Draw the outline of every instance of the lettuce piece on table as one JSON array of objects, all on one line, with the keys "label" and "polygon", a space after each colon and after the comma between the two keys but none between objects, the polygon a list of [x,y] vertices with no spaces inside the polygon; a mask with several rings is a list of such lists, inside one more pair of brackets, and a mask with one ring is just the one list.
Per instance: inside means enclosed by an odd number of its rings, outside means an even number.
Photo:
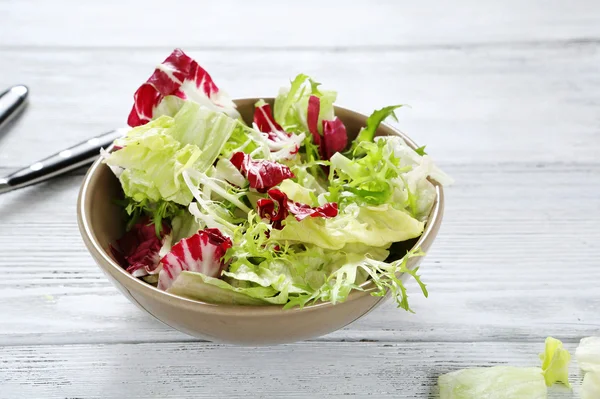
[{"label": "lettuce piece on table", "polygon": [[580,369],[587,372],[592,371],[600,373],[600,336],[595,336],[591,337],[582,338],[576,350],[575,355]]},{"label": "lettuce piece on table", "polygon": [[587,372],[584,376],[583,382],[581,388],[581,399],[596,399],[600,398],[600,371],[590,371],[592,372]]},{"label": "lettuce piece on table", "polygon": [[437,379],[440,390],[440,399],[543,399],[547,398],[547,388],[540,368],[533,367],[494,366],[496,367],[467,368],[442,375]]},{"label": "lettuce piece on table", "polygon": [[134,94],[134,104],[128,119],[128,124],[133,127],[142,125],[162,115],[174,116],[186,101],[192,101],[218,112],[222,112],[236,119],[239,115],[233,102],[227,94],[216,86],[211,77],[197,62],[188,56],[181,49],[175,49],[162,63],[158,65],[150,78]]},{"label": "lettuce piece on table", "polygon": [[542,373],[547,386],[551,386],[557,382],[559,382],[570,388],[570,384],[568,380],[569,374],[569,369],[568,369],[571,357],[570,353],[564,348],[562,342],[552,337],[546,337],[544,353],[539,355],[542,365]]}]

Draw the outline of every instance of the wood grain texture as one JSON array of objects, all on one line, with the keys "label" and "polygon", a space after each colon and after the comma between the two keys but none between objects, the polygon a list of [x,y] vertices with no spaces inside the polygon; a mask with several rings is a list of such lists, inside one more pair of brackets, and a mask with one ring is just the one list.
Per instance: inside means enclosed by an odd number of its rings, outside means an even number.
[{"label": "wood grain texture", "polygon": [[[347,328],[323,338],[327,340],[436,341],[542,341],[547,334],[573,341],[600,331],[598,284],[600,273],[596,261],[600,256],[600,207],[596,199],[600,193],[600,165],[469,164],[447,167],[458,183],[447,190],[446,216],[439,237],[422,266],[423,277],[429,287],[430,297],[422,299],[414,284],[410,285],[415,315],[407,314],[388,303]],[[33,342],[42,343],[153,342],[191,339],[160,324],[142,313],[113,288],[87,254],[79,236],[75,219],[75,200],[81,177],[76,175],[0,197],[0,247],[4,248],[0,262],[0,313],[6,316],[0,327],[0,343],[26,345]]]},{"label": "wood grain texture", "polygon": [[[235,97],[273,96],[295,73],[306,72],[340,93],[338,103],[365,113],[389,104],[406,103],[412,107],[401,109],[399,127],[420,144],[427,144],[429,151],[440,164],[479,162],[597,162],[600,151],[600,109],[598,69],[600,62],[600,45],[592,43],[551,46],[503,46],[486,49],[464,50],[388,51],[375,54],[363,51],[342,52],[321,51],[277,52],[240,51],[235,53],[218,51],[190,51],[212,73],[218,84]],[[48,154],[115,127],[123,126],[132,104],[132,94],[170,50],[93,50],[70,51],[44,50],[0,50],[0,57],[11,61],[0,63],[0,87],[23,81],[31,87],[30,106],[9,132],[0,136],[0,166],[9,167],[24,166]]]},{"label": "wood grain texture", "polygon": [[[367,113],[386,104],[407,103],[413,107],[400,110],[400,128],[422,145],[457,181],[448,191],[445,219],[439,236],[421,268],[431,296],[423,299],[413,283],[409,286],[414,315],[398,310],[390,302],[344,329],[314,341],[268,348],[243,348],[199,342],[158,323],[128,302],[105,278],[86,251],[78,233],[74,208],[83,170],[45,184],[0,196],[0,398],[135,398],[272,397],[291,398],[388,397],[417,398],[436,397],[435,379],[442,373],[466,367],[505,364],[529,366],[538,364],[537,356],[548,334],[564,340],[571,351],[581,337],[600,334],[599,248],[600,230],[600,12],[595,0],[407,2],[391,1],[304,1],[301,6],[271,0],[159,1],[0,0],[0,88],[22,82],[32,89],[28,110],[0,136],[0,175],[124,123],[135,90],[174,47],[182,47],[211,72],[217,83],[234,97],[271,96],[292,76],[303,71],[339,92],[339,104]],[[551,389],[550,398],[577,398],[581,378],[574,364],[570,365],[574,391]],[[306,29],[310,22],[319,22],[316,29]]]},{"label": "wood grain texture", "polygon": [[50,2],[43,0],[0,1],[0,12],[10,23],[0,25],[0,45],[4,47],[79,47],[111,48],[170,47],[177,46],[215,48],[294,49],[311,47],[348,49],[364,46],[368,48],[471,45],[488,45],[492,43],[574,40],[594,40],[600,37],[600,31],[594,11],[599,11],[595,0],[553,1],[536,0],[524,2],[517,0],[482,2],[475,0],[459,0],[451,2],[399,2],[392,0],[324,1],[308,0],[297,6],[274,0],[260,0],[249,2],[237,0],[214,1],[174,0],[167,4],[157,0],[134,1],[112,0],[91,3],[74,0],[57,0]]},{"label": "wood grain texture", "polygon": [[[543,344],[503,343],[426,343],[420,344],[374,343],[305,343],[267,348],[240,348],[201,343],[186,343],[49,346],[1,347],[0,379],[3,383],[0,398],[26,397],[31,398],[185,398],[340,398],[349,396],[360,398],[436,398],[438,393],[435,385],[440,374],[468,367],[505,365],[522,366],[536,366],[539,362],[537,355],[543,348]],[[582,376],[573,363],[570,372],[573,391],[559,385],[549,389],[550,398],[577,398]],[[568,349],[574,350],[574,345],[567,345]]]}]

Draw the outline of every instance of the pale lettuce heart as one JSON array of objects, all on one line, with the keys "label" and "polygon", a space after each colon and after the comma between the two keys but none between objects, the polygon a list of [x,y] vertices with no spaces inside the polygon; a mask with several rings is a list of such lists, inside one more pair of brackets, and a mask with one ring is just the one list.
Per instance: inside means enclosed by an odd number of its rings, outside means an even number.
[{"label": "pale lettuce heart", "polygon": [[575,354],[579,367],[584,371],[591,371],[600,372],[600,336],[596,336],[594,337],[588,337],[581,339],[580,343],[577,348]]},{"label": "pale lettuce heart", "polygon": [[456,371],[442,375],[437,379],[440,390],[440,399],[547,399],[547,388],[545,384],[541,369],[536,367],[521,367],[497,366],[493,367],[470,368]]}]

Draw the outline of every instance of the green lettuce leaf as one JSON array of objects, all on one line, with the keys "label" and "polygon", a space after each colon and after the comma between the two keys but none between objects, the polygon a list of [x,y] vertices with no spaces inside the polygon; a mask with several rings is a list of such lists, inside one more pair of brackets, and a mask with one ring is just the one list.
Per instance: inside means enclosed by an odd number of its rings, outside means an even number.
[{"label": "green lettuce leaf", "polygon": [[182,239],[190,237],[195,234],[200,230],[206,227],[197,221],[195,217],[190,213],[186,211],[182,211],[172,218],[171,223],[171,244],[173,245],[177,243]]},{"label": "green lettuce leaf", "polygon": [[322,285],[317,288],[312,284],[313,292],[291,297],[285,308],[297,306],[303,307],[310,302],[322,301],[334,303],[344,302],[352,290],[361,290],[360,284],[364,283],[369,277],[376,287],[370,294],[376,296],[384,296],[389,292],[399,307],[412,312],[408,302],[408,295],[402,279],[404,274],[412,276],[419,285],[426,298],[428,293],[425,285],[418,274],[418,268],[410,269],[407,262],[412,258],[424,255],[420,250],[413,250],[400,260],[390,263],[379,261],[358,253],[338,253],[338,259],[328,259],[326,270],[321,279]]},{"label": "green lettuce leaf", "polygon": [[319,97],[320,103],[320,109],[317,127],[322,134],[322,120],[332,120],[334,117],[334,103],[337,97],[337,93],[333,91],[319,89],[320,84],[316,82],[306,75],[300,73],[291,83],[290,87],[282,88],[275,100],[274,105],[274,117],[276,121],[286,132],[299,133],[305,133],[309,131],[307,124],[307,112],[309,99],[311,95]]},{"label": "green lettuce leaf", "polygon": [[105,160],[108,165],[125,169],[119,176],[125,195],[139,202],[146,200],[153,202],[168,201],[187,206],[192,199],[192,194],[185,186],[181,172],[189,168],[203,173],[213,164],[238,123],[223,114],[208,110],[193,102],[185,102],[182,108],[174,117],[162,116],[144,125],[134,128],[123,138],[115,141],[115,145],[122,148],[111,153]]},{"label": "green lettuce leaf", "polygon": [[438,383],[440,390],[440,399],[516,399],[545,399],[547,395],[547,389],[540,369],[535,367],[522,368],[524,367],[497,366],[495,367],[469,368],[441,375],[438,379]]},{"label": "green lettuce leaf", "polygon": [[234,130],[222,149],[221,156],[229,160],[235,152],[243,152],[251,155],[253,159],[270,159],[270,150],[266,139],[256,130],[247,126],[238,120]]},{"label": "green lettuce leaf", "polygon": [[349,244],[357,244],[361,243],[370,247],[388,248],[394,242],[403,241],[420,236],[424,227],[424,223],[417,220],[403,210],[396,209],[389,205],[359,207],[355,205],[350,205],[341,213],[337,217],[328,219],[318,218],[307,218],[299,222],[292,217],[287,218],[283,230],[274,230],[270,233],[274,240],[293,243],[313,244],[327,249],[338,250]]},{"label": "green lettuce leaf", "polygon": [[183,106],[174,117],[175,123],[169,131],[170,135],[183,145],[188,144],[193,144],[202,150],[201,154],[195,166],[198,171],[206,171],[215,161],[235,129],[239,126],[240,122],[229,117],[223,113],[214,111],[190,101],[186,101]]},{"label": "green lettuce leaf", "polygon": [[167,292],[184,297],[209,303],[233,305],[269,305],[269,302],[260,299],[264,297],[271,297],[277,294],[276,290],[262,287],[240,288],[234,287],[220,279],[206,276],[200,273],[187,271],[183,271],[177,278]]},{"label": "green lettuce leaf", "polygon": [[328,201],[337,202],[341,209],[351,203],[360,205],[375,205],[388,203],[398,208],[402,208],[419,220],[426,221],[436,197],[436,190],[429,178],[433,179],[443,184],[449,184],[453,181],[435,166],[428,155],[422,156],[406,144],[399,136],[377,137],[374,143],[362,142],[358,147],[365,153],[362,158],[351,159],[341,154],[335,154],[331,159],[331,167],[329,192],[326,197]]},{"label": "green lettuce leaf", "polygon": [[563,345],[561,341],[551,337],[547,337],[545,343],[545,349],[544,353],[540,354],[540,360],[542,360],[542,373],[547,386],[552,386],[555,382],[560,382],[570,388],[570,384],[568,378],[569,371],[568,367],[570,362],[571,356],[567,350],[563,348]]},{"label": "green lettuce leaf", "polygon": [[[196,219],[201,225],[211,228],[216,228],[230,237],[238,227],[238,224],[243,223],[244,218],[236,216],[237,211],[244,215],[252,211],[243,200],[248,191],[237,188],[224,181],[212,177],[200,172],[192,170],[183,170],[182,175],[185,183],[192,194],[195,201],[190,203],[188,210]],[[220,200],[213,200],[213,195],[219,197]]]},{"label": "green lettuce leaf", "polygon": [[364,155],[364,151],[360,148],[360,144],[366,142],[373,142],[377,130],[379,126],[386,118],[391,117],[396,121],[398,121],[395,114],[395,110],[405,105],[400,104],[400,105],[387,106],[381,109],[374,111],[367,119],[366,126],[361,129],[347,154],[352,157],[360,156]]},{"label": "green lettuce leaf", "polygon": [[312,206],[318,206],[317,201],[317,197],[314,189],[310,189],[303,186],[295,182],[290,179],[286,179],[279,184],[279,189],[286,194],[288,198],[294,201]]}]

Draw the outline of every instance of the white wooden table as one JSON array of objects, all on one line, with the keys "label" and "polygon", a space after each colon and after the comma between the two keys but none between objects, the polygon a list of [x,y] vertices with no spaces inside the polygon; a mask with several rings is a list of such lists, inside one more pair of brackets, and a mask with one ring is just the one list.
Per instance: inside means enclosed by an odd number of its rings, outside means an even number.
[{"label": "white wooden table", "polygon": [[[218,84],[235,97],[272,95],[289,78],[304,71],[339,92],[339,103],[364,112],[393,103],[410,103],[413,108],[400,111],[400,128],[422,145],[457,181],[448,191],[445,221],[436,243],[421,267],[431,298],[422,298],[412,283],[414,315],[387,304],[347,328],[313,341],[267,348],[241,348],[198,341],[164,326],[138,310],[109,283],[85,250],[76,226],[75,201],[83,170],[42,185],[0,196],[0,398],[215,398],[413,397],[434,397],[437,375],[463,367],[505,364],[534,366],[548,334],[563,340],[571,351],[582,337],[600,333],[600,5],[597,1],[493,1],[459,0],[451,2],[349,1],[307,0],[299,4],[277,1],[158,1],[0,0],[0,88],[23,82],[31,88],[30,104],[25,114],[7,131],[0,133],[0,174],[6,173],[64,147],[125,123],[135,89],[174,47],[182,47],[212,73]],[[551,397],[576,398],[580,379],[575,363],[571,366],[575,391],[555,389]]]}]

